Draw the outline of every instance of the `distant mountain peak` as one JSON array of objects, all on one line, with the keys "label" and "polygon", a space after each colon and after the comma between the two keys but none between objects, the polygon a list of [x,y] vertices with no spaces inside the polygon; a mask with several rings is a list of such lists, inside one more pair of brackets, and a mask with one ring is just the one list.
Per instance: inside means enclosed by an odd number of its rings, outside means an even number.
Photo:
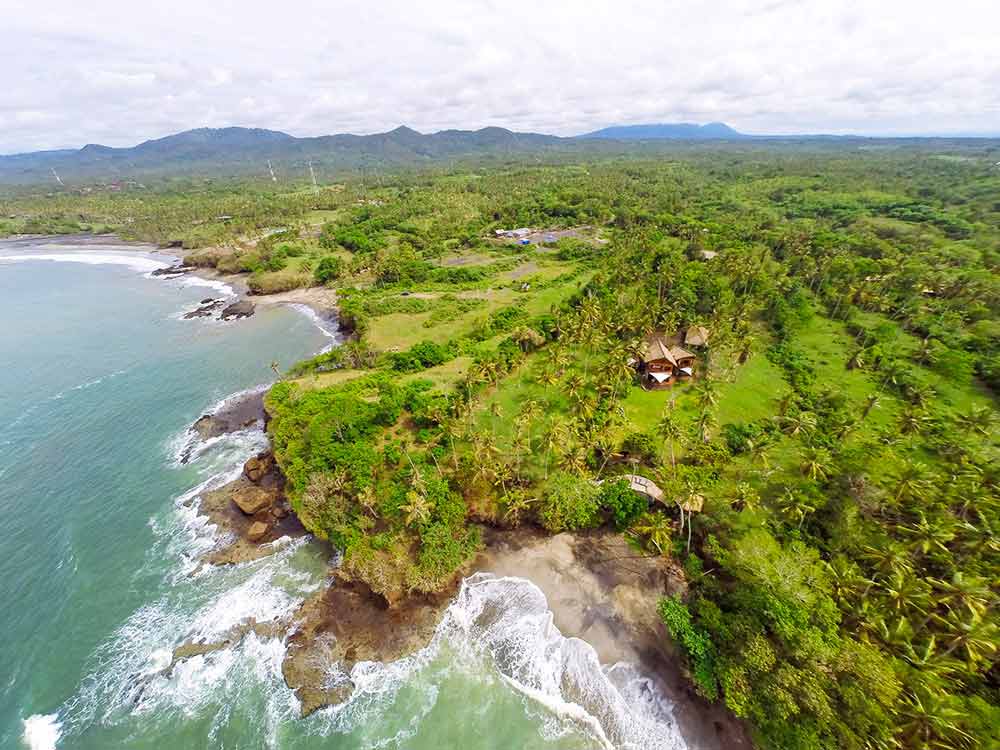
[{"label": "distant mountain peak", "polygon": [[749,137],[721,122],[713,122],[705,124],[687,123],[669,123],[611,126],[578,136],[580,138],[598,138],[628,140],[661,139],[733,139]]}]

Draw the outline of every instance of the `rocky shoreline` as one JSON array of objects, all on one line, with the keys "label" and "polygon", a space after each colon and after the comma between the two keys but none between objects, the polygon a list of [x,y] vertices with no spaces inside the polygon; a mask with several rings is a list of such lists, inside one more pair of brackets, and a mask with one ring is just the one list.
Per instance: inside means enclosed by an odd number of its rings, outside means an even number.
[{"label": "rocky shoreline", "polygon": [[[483,527],[484,550],[443,591],[432,595],[411,595],[392,605],[340,569],[333,570],[330,583],[308,598],[286,620],[264,623],[244,622],[213,643],[187,642],[175,647],[167,673],[180,661],[229,647],[253,631],[261,636],[285,638],[286,652],[281,671],[286,683],[298,696],[302,716],[345,702],[354,690],[348,677],[331,681],[330,665],[337,665],[344,676],[360,661],[392,662],[426,648],[466,575],[477,572],[528,579],[545,594],[556,625],[564,635],[581,638],[594,647],[602,664],[625,662],[639,666],[673,706],[672,714],[690,750],[739,750],[752,747],[745,726],[720,705],[710,704],[694,693],[656,611],[656,599],[650,592],[683,593],[685,578],[670,559],[638,553],[621,535],[609,529],[551,536],[533,528],[503,529]],[[284,480],[268,451],[248,459],[239,479],[201,495],[199,509],[222,533],[226,543],[203,556],[202,565],[240,564],[275,553],[277,539],[308,535],[284,497]],[[263,427],[263,391],[236,400],[218,412],[201,417],[192,429],[208,438],[246,427],[248,420]]]}]

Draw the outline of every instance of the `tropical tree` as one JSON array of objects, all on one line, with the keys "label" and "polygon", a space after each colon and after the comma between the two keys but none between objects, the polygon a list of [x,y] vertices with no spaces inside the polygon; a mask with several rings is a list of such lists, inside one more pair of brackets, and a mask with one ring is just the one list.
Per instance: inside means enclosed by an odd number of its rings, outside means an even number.
[{"label": "tropical tree", "polygon": [[832,457],[829,451],[825,448],[813,446],[807,446],[802,452],[802,457],[800,468],[803,474],[814,481],[824,480],[828,477],[832,468]]},{"label": "tropical tree", "polygon": [[435,505],[426,496],[415,490],[409,490],[406,495],[406,503],[400,507],[406,514],[405,522],[407,526],[418,525],[422,525],[428,521]]},{"label": "tropical tree", "polygon": [[672,467],[676,470],[676,456],[675,452],[676,444],[682,441],[684,436],[684,431],[680,426],[669,408],[665,408],[657,425],[657,434],[667,443]]},{"label": "tropical tree", "polygon": [[653,546],[660,555],[668,555],[670,550],[671,530],[671,523],[666,516],[658,512],[649,512],[642,515],[632,527],[631,532]]}]

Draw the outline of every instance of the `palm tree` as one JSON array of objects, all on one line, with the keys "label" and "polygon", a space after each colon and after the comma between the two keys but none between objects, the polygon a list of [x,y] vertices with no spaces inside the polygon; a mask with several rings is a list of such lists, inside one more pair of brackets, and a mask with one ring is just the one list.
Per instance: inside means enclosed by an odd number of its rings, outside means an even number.
[{"label": "palm tree", "polygon": [[400,507],[406,514],[406,518],[405,522],[407,526],[411,526],[415,523],[419,525],[427,522],[433,509],[433,504],[422,494],[414,490],[409,490],[406,495],[407,503]]},{"label": "palm tree", "polygon": [[848,612],[865,590],[871,585],[872,581],[864,576],[857,564],[844,555],[839,554],[823,564],[829,573],[832,589],[832,594],[842,611]]},{"label": "palm tree", "polygon": [[896,483],[893,493],[894,500],[898,503],[905,499],[919,500],[923,498],[930,489],[930,483],[928,479],[928,472],[925,465],[909,458],[896,475]]},{"label": "palm tree", "polygon": [[490,404],[489,410],[491,417],[491,430],[494,440],[496,437],[497,420],[504,414],[498,401],[495,401]]},{"label": "palm tree", "polygon": [[761,436],[760,438],[748,441],[748,451],[752,465],[760,464],[762,474],[768,474],[770,470],[769,451],[772,446],[765,436]]},{"label": "palm tree", "polygon": [[735,509],[740,510],[746,509],[752,511],[757,508],[760,498],[758,493],[749,483],[743,482],[738,482],[735,487],[732,501],[732,505]]},{"label": "palm tree", "polygon": [[711,431],[717,422],[714,413],[709,409],[703,409],[699,415],[697,425],[702,442],[707,444],[710,440],[711,436]]},{"label": "palm tree", "polygon": [[549,387],[556,385],[559,381],[559,375],[555,368],[547,365],[543,370],[539,379],[541,383]]},{"label": "palm tree", "polygon": [[948,632],[943,636],[943,643],[947,646],[942,656],[947,657],[957,651],[964,654],[967,665],[974,669],[981,663],[989,663],[1000,648],[1000,627],[994,619],[982,618],[972,615],[961,616],[951,612],[944,622]]},{"label": "palm tree", "polygon": [[505,508],[504,515],[504,521],[514,526],[519,525],[523,516],[530,508],[534,504],[539,500],[535,497],[529,497],[527,493],[523,491],[513,490],[505,496],[504,501]]},{"label": "palm tree", "polygon": [[377,500],[376,494],[374,488],[370,485],[366,485],[359,490],[356,496],[357,501],[373,518],[378,515],[376,510]]},{"label": "palm tree", "polygon": [[668,407],[663,413],[660,420],[657,425],[657,433],[668,445],[672,469],[676,470],[676,465],[675,446],[678,441],[682,440],[684,433],[680,426],[671,414]]},{"label": "palm tree", "polygon": [[569,431],[565,421],[559,418],[553,418],[549,424],[549,428],[546,433],[544,439],[544,445],[546,453],[545,460],[545,477],[548,478],[549,472],[550,458],[554,452],[559,458],[567,447],[569,439]]},{"label": "palm tree", "polygon": [[870,348],[865,346],[860,346],[850,358],[847,364],[847,369],[853,370],[863,368],[867,362],[869,351],[870,353]]},{"label": "palm tree", "polygon": [[798,411],[780,418],[782,426],[783,432],[788,435],[793,437],[798,435],[811,433],[817,426],[817,418],[812,412],[806,411]]},{"label": "palm tree", "polygon": [[897,526],[896,531],[911,539],[911,549],[918,551],[923,555],[927,555],[934,551],[950,556],[950,551],[947,545],[955,538],[953,517],[937,516],[932,521],[928,519],[923,511],[918,511],[918,522],[908,526]]},{"label": "palm tree", "polygon": [[669,554],[671,534],[671,524],[668,518],[659,512],[648,512],[643,514],[632,528],[632,532],[636,535],[645,538],[657,551],[661,555]]},{"label": "palm tree", "polygon": [[813,480],[818,481],[827,478],[831,469],[832,457],[826,448],[810,446],[805,449],[802,454],[802,461],[800,467],[803,474]]},{"label": "palm tree", "polygon": [[956,571],[952,576],[951,580],[947,581],[931,578],[930,582],[937,592],[936,597],[939,603],[943,604],[955,614],[978,617],[983,617],[991,606],[996,606],[997,598],[989,586],[986,579],[978,576],[966,576],[962,571]]},{"label": "palm tree", "polygon": [[931,420],[925,411],[921,408],[910,403],[903,411],[900,417],[899,428],[901,434],[908,435],[915,435],[922,434],[927,427]]},{"label": "palm tree", "polygon": [[574,373],[566,380],[566,392],[569,397],[573,398],[579,394],[583,389],[585,385],[585,382],[582,376],[578,373]]},{"label": "palm tree", "polygon": [[881,401],[881,397],[879,393],[871,393],[866,399],[865,406],[862,415],[862,420],[867,419],[873,409],[877,407]]},{"label": "palm tree", "polygon": [[896,570],[881,585],[882,600],[888,610],[899,616],[907,616],[914,612],[925,614],[932,603],[930,585],[911,571]]},{"label": "palm tree", "polygon": [[582,445],[573,445],[562,454],[560,465],[564,470],[580,475],[584,473],[586,469],[586,452]]},{"label": "palm tree", "polygon": [[696,389],[698,396],[698,406],[703,410],[712,409],[718,402],[718,389],[715,380],[705,376],[699,383]]},{"label": "palm tree", "polygon": [[996,420],[996,413],[990,406],[977,406],[973,405],[965,412],[957,416],[955,420],[961,430],[967,434],[979,434],[983,436],[989,436],[992,427]]},{"label": "palm tree", "polygon": [[953,702],[944,694],[926,687],[921,687],[908,694],[903,702],[898,729],[898,739],[901,747],[936,749],[944,750],[971,746],[975,739],[960,727],[966,716],[954,707]]},{"label": "palm tree", "polygon": [[778,503],[781,513],[794,523],[797,523],[797,528],[801,529],[804,522],[807,517],[816,511],[816,507],[801,493],[797,493],[790,488],[786,488],[784,492],[778,500]]}]

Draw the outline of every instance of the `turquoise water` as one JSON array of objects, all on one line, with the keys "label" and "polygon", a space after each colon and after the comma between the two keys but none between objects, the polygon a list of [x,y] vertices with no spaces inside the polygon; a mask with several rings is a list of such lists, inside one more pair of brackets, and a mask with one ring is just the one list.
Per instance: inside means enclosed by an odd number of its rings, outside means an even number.
[{"label": "turquoise water", "polygon": [[[285,366],[328,345],[331,340],[301,311],[280,307],[262,308],[250,319],[231,323],[180,319],[180,313],[223,290],[148,277],[164,257],[69,239],[38,242],[0,242],[0,644],[0,748],[67,748],[574,748],[600,746],[677,747],[673,733],[665,732],[634,675],[622,670],[602,670],[587,645],[553,632],[544,599],[528,582],[516,579],[468,581],[429,649],[393,665],[359,665],[351,675],[357,687],[351,702],[300,721],[296,699],[280,678],[284,643],[251,635],[230,648],[184,662],[166,675],[172,649],[189,638],[211,641],[248,617],[263,621],[286,615],[323,583],[331,562],[329,550],[308,541],[281,543],[277,554],[250,564],[197,570],[196,556],[219,543],[218,533],[196,513],[198,492],[236,475],[243,461],[266,444],[253,429],[200,445],[190,465],[177,462],[191,422],[228,395],[269,382],[273,359]],[[583,713],[578,703],[600,707]]]}]

